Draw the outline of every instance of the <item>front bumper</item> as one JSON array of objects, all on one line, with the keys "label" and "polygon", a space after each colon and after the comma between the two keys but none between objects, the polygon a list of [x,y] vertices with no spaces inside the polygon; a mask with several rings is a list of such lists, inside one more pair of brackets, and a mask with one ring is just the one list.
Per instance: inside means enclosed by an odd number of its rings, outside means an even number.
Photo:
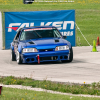
[{"label": "front bumper", "polygon": [[36,62],[37,63],[38,62],[37,57],[38,54],[40,58],[40,62],[44,62],[53,61],[68,60],[69,60],[69,54],[70,54],[69,50],[65,50],[67,51],[55,51],[43,52],[29,53],[22,53],[21,56],[23,63],[35,63]]}]

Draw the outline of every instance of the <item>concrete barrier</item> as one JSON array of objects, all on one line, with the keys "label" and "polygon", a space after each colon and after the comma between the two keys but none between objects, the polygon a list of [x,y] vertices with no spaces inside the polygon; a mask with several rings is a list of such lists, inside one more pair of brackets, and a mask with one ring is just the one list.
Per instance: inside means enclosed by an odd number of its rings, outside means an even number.
[{"label": "concrete barrier", "polygon": [[0,11],[0,51],[2,48],[2,13]]}]

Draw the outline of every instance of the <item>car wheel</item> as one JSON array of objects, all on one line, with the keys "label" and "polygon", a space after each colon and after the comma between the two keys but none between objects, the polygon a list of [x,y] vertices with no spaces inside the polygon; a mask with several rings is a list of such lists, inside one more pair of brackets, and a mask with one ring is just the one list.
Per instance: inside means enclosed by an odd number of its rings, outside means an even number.
[{"label": "car wheel", "polygon": [[11,61],[16,61],[16,59],[15,54],[13,50],[11,50]]},{"label": "car wheel", "polygon": [[73,58],[73,50],[71,46],[70,51],[69,60],[65,60],[61,61],[64,63],[65,62],[72,62]]},{"label": "car wheel", "polygon": [[16,60],[18,64],[21,64],[22,62],[21,56],[19,52],[17,50],[16,55]]}]

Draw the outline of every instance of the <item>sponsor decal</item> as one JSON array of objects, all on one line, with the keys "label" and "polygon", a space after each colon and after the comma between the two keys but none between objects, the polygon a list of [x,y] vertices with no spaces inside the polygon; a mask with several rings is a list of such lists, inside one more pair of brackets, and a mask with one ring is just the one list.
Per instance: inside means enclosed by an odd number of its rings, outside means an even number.
[{"label": "sponsor decal", "polygon": [[27,31],[38,30],[51,30],[53,28],[36,28],[34,29],[26,29],[23,31]]}]

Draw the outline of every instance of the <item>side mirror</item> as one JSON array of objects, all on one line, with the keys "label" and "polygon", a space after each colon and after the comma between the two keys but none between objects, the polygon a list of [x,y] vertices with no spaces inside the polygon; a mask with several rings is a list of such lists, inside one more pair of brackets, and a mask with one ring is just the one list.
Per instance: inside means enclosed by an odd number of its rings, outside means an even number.
[{"label": "side mirror", "polygon": [[64,39],[68,38],[66,37],[68,36],[63,36]]}]

